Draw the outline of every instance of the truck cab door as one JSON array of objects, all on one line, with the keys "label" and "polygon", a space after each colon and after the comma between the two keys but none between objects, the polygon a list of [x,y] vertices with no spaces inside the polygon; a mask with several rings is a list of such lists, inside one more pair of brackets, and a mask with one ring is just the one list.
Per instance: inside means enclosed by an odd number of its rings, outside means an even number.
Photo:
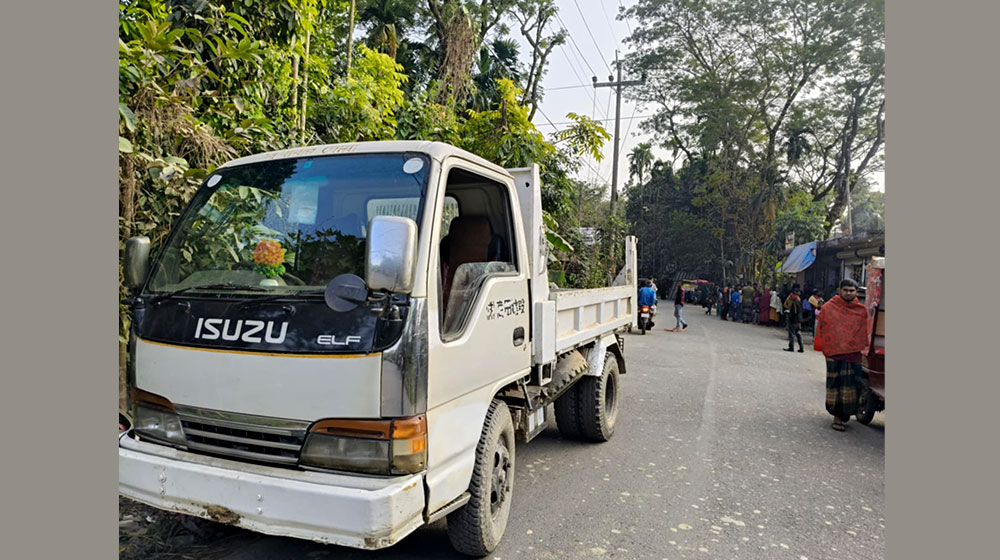
[{"label": "truck cab door", "polygon": [[528,289],[528,263],[516,196],[510,177],[454,156],[442,163],[436,222],[431,251],[428,293],[428,475],[428,513],[452,501],[468,488],[475,459],[475,452],[491,399],[499,388],[529,373],[531,365],[530,304]]}]

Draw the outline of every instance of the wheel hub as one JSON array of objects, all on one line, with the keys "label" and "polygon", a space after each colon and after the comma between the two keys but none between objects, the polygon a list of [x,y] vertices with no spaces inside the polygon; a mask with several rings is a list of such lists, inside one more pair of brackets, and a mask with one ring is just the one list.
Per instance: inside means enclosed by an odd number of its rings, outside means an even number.
[{"label": "wheel hub", "polygon": [[503,438],[501,437],[494,455],[494,462],[492,471],[490,501],[491,514],[495,518],[506,501],[510,491],[511,471],[510,455]]}]

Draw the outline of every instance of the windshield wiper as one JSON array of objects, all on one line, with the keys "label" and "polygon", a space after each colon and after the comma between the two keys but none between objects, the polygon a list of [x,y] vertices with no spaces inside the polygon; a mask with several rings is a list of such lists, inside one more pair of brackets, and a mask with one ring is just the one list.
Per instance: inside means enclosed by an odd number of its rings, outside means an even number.
[{"label": "windshield wiper", "polygon": [[149,304],[156,304],[180,294],[197,289],[209,289],[218,290],[241,291],[266,292],[268,289],[257,286],[247,285],[242,285],[231,283],[217,283],[215,284],[209,284],[192,286],[169,292],[158,294],[149,299]]},{"label": "windshield wiper", "polygon": [[279,294],[258,298],[248,301],[241,306],[241,309],[249,309],[261,304],[282,299],[298,297],[309,295],[323,295],[326,290],[316,289],[310,290],[301,290],[290,293],[283,294]]}]

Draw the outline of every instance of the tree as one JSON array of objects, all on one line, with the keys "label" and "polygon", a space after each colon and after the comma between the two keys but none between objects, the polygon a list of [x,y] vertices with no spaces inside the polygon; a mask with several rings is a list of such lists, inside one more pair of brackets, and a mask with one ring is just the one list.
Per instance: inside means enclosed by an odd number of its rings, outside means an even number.
[{"label": "tree", "polygon": [[655,116],[643,124],[662,144],[683,156],[684,166],[698,161],[707,166],[696,201],[707,213],[718,243],[720,266],[732,260],[739,269],[751,276],[765,269],[767,243],[774,235],[776,218],[785,206],[791,183],[802,184],[826,210],[826,228],[836,221],[854,181],[872,170],[879,159],[884,137],[884,105],[881,91],[884,45],[882,0],[701,0],[642,0],[624,12],[639,23],[628,40],[638,47],[626,65],[652,77],[638,93],[639,100],[655,108]]},{"label": "tree", "polygon": [[644,184],[646,171],[651,169],[655,159],[652,153],[652,144],[648,142],[636,145],[628,155],[629,163],[629,178],[638,177],[638,185]]},{"label": "tree", "polygon": [[529,118],[533,118],[541,98],[541,80],[545,73],[546,62],[553,49],[566,41],[566,32],[563,28],[550,35],[545,35],[546,29],[559,10],[553,0],[518,0],[511,13],[520,26],[521,34],[532,48],[531,61],[527,75],[527,80],[521,102],[529,107]]},{"label": "tree", "polygon": [[407,27],[413,23],[416,16],[416,3],[412,0],[366,0],[359,9],[359,21],[370,27],[368,42],[371,47],[395,60],[400,42],[400,38],[405,32]]}]

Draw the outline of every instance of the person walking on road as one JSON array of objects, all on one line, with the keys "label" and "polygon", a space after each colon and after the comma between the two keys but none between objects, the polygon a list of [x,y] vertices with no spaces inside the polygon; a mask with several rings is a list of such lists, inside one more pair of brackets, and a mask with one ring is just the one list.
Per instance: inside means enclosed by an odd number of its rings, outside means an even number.
[{"label": "person walking on road", "polygon": [[770,293],[770,321],[776,325],[779,323],[782,303],[776,288],[772,286]]},{"label": "person walking on road", "polygon": [[687,323],[683,321],[682,313],[684,302],[684,298],[685,294],[683,288],[683,282],[679,281],[677,284],[674,301],[675,312],[675,316],[677,320],[677,324],[674,330],[675,332],[684,330],[688,327]]},{"label": "person walking on road", "polygon": [[711,315],[713,308],[716,304],[718,289],[714,284],[709,289],[706,298],[706,315]]},{"label": "person walking on road", "polygon": [[826,387],[826,409],[834,417],[832,429],[845,432],[845,424],[858,410],[858,398],[863,388],[862,365],[862,355],[869,347],[867,309],[857,299],[857,283],[851,279],[845,279],[840,282],[838,294],[822,305],[822,310],[817,319],[817,338],[826,359],[827,368]]},{"label": "person walking on road", "polygon": [[784,350],[790,352],[794,351],[794,343],[797,338],[797,340],[800,353],[804,351],[800,330],[802,315],[802,301],[799,294],[800,290],[796,284],[791,293],[785,301],[784,308],[788,314],[787,324],[788,340],[788,347]]}]

